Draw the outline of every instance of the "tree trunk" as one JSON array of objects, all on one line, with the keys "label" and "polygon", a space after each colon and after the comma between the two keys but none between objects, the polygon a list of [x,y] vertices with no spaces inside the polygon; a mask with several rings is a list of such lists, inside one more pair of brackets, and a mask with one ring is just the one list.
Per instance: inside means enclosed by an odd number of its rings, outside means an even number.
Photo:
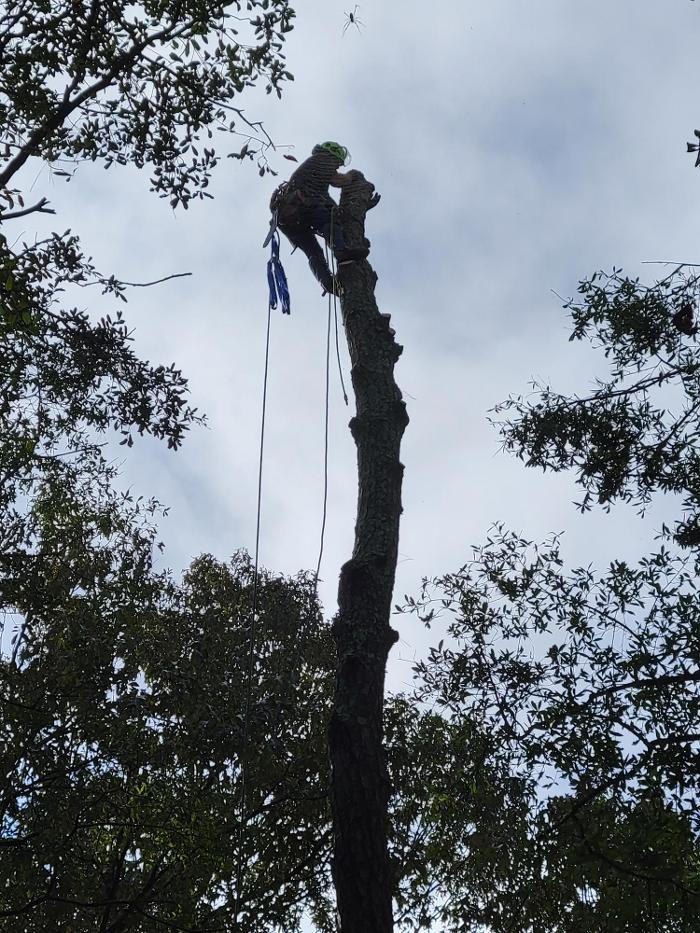
[{"label": "tree trunk", "polygon": [[[332,770],[331,798],[334,830],[333,878],[336,890],[341,933],[392,933],[392,897],[394,885],[387,847],[387,812],[390,790],[383,749],[383,703],[385,668],[389,650],[399,635],[389,626],[397,556],[403,467],[399,460],[400,441],[408,421],[405,405],[393,377],[393,367],[403,349],[394,341],[387,317],[379,313],[373,292],[377,278],[367,260],[340,265],[337,276],[343,287],[341,306],[351,359],[351,373],[357,413],[349,424],[358,450],[358,504],[353,555],[341,568],[337,612],[332,628],[337,648],[335,699],[329,730],[329,746]],[[348,247],[360,246],[364,241],[364,220],[375,188],[358,172],[353,172],[351,185],[342,191],[340,213]]]}]

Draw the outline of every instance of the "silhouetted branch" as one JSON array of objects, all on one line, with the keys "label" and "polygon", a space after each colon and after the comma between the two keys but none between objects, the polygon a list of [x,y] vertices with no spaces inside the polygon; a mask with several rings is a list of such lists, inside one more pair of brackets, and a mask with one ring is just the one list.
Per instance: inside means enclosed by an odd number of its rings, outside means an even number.
[{"label": "silhouetted branch", "polygon": [[41,200],[32,206],[21,210],[3,213],[0,213],[0,222],[25,216],[31,213],[36,212],[47,214],[56,214],[55,210],[46,206],[50,202],[45,198],[41,198]]}]

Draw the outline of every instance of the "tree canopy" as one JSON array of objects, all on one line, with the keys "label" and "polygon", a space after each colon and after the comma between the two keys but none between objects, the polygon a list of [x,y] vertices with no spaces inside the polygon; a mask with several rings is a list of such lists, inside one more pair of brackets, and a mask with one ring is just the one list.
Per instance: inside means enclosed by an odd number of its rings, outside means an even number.
[{"label": "tree canopy", "polygon": [[[596,274],[580,284],[581,301],[567,303],[574,325],[571,340],[589,339],[607,358],[611,373],[583,395],[567,396],[543,385],[532,396],[511,398],[497,408],[505,447],[533,466],[555,470],[572,469],[584,493],[581,509],[618,500],[636,503],[642,511],[654,495],[681,493],[685,514],[646,557],[634,563],[619,558],[601,571],[589,566],[566,569],[558,537],[538,545],[499,526],[459,571],[425,583],[421,596],[404,606],[430,625],[445,625],[444,638],[417,667],[419,696],[458,723],[475,721],[489,732],[513,776],[525,781],[526,824],[509,853],[519,852],[522,871],[511,871],[503,888],[497,882],[484,895],[477,921],[494,930],[523,929],[570,930],[696,930],[700,913],[700,857],[697,814],[700,768],[700,600],[694,531],[698,520],[696,441],[700,429],[694,315],[695,276],[682,268],[649,287],[620,273]],[[458,882],[446,884],[462,911],[475,890]],[[472,854],[473,864],[491,863],[489,844]]]},{"label": "tree canopy", "polygon": [[90,513],[75,507],[69,534],[65,529],[66,511],[54,516],[62,522],[61,547],[72,546],[73,563],[55,555],[50,582],[32,585],[32,619],[16,658],[2,661],[3,731],[0,746],[3,837],[0,847],[0,916],[5,930],[27,931],[72,927],[109,930],[220,930],[236,928],[261,931],[278,924],[294,930],[305,904],[322,910],[327,891],[328,825],[323,815],[327,781],[322,771],[325,715],[329,697],[330,645],[309,578],[288,580],[265,573],[259,584],[260,614],[247,746],[249,792],[245,824],[241,824],[241,788],[253,566],[243,554],[227,566],[205,556],[194,563],[180,586],[149,570],[150,534],[127,521],[99,544]]},{"label": "tree canopy", "polygon": [[536,400],[516,395],[497,407],[502,435],[505,448],[522,458],[527,465],[552,470],[572,469],[584,493],[580,508],[587,509],[596,503],[606,506],[618,500],[633,503],[643,510],[655,494],[670,493],[682,496],[684,516],[675,521],[679,543],[692,545],[700,542],[700,474],[697,447],[700,406],[700,374],[695,337],[696,297],[699,278],[692,269],[680,265],[669,275],[649,286],[618,271],[595,274],[579,283],[579,299],[568,303],[574,326],[570,340],[589,340],[609,361],[609,377],[598,380],[588,393],[568,397],[547,386],[534,385]]},{"label": "tree canopy", "polygon": [[282,48],[285,33],[291,29],[294,13],[286,0],[232,0],[151,0],[135,5],[116,0],[15,0],[0,4],[0,57],[4,63],[0,82],[0,121],[4,156],[0,164],[0,191],[10,210],[0,214],[0,220],[10,217],[20,193],[9,188],[28,159],[41,159],[60,174],[80,161],[100,161],[107,167],[115,162],[150,168],[152,189],[176,205],[204,195],[210,171],[218,161],[214,145],[201,147],[200,138],[212,139],[216,131],[244,136],[244,146],[238,157],[263,155],[270,142],[260,123],[249,119],[237,101],[243,90],[262,80],[268,92],[280,92],[281,84],[292,77],[286,68]]}]

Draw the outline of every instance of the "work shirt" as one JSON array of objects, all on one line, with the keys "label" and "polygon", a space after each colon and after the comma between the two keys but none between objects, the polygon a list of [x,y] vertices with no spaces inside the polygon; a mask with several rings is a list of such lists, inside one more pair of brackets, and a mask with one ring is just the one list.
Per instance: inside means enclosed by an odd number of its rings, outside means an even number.
[{"label": "work shirt", "polygon": [[304,195],[305,199],[312,200],[329,197],[328,189],[341,164],[340,160],[327,150],[321,150],[308,158],[294,171],[289,180],[286,190],[288,195],[297,190]]}]

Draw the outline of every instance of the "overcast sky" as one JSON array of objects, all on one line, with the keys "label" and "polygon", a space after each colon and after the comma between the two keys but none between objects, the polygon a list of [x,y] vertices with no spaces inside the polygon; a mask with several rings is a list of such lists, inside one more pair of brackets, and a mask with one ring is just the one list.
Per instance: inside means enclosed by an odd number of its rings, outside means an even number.
[{"label": "overcast sky", "polygon": [[[641,261],[660,259],[699,261],[700,175],[684,148],[700,118],[696,68],[700,34],[700,5],[687,0],[454,0],[437,4],[365,0],[357,12],[365,26],[342,33],[349,0],[300,0],[286,55],[295,78],[280,101],[256,93],[243,102],[252,118],[264,118],[270,135],[303,159],[317,140],[336,139],[351,149],[353,165],[375,183],[383,201],[367,218],[380,310],[389,314],[404,352],[396,371],[411,417],[401,452],[406,469],[396,597],[417,590],[421,577],[458,569],[495,520],[537,540],[553,531],[566,531],[564,553],[574,563],[641,555],[661,522],[657,511],[642,526],[629,508],[580,518],[572,504],[577,494],[570,477],[542,476],[498,451],[498,437],[486,420],[486,410],[536,377],[564,390],[583,389],[601,363],[588,348],[568,343],[568,321],[553,291],[570,296],[581,276],[615,265],[649,278],[659,271]],[[216,199],[176,213],[148,192],[147,176],[130,169],[81,168],[69,186],[40,174],[33,191],[50,197],[58,211],[56,229],[73,228],[100,269],[128,280],[146,280],[186,269],[193,277],[134,293],[126,310],[140,354],[156,362],[176,362],[189,377],[193,400],[209,417],[209,428],[196,430],[176,455],[155,442],[138,442],[124,463],[124,483],[171,506],[162,528],[167,562],[177,573],[204,550],[224,559],[236,549],[254,547],[258,443],[267,296],[263,242],[268,226],[268,201],[276,180],[258,177],[255,167],[224,159],[210,188]],[[321,518],[326,305],[304,259],[284,245],[283,257],[292,296],[292,316],[273,318],[261,547],[262,564],[285,573],[316,567]],[[332,380],[329,513],[321,592],[329,618],[335,609],[338,570],[352,551],[356,493],[355,451],[335,369]],[[390,685],[408,682],[410,660],[427,645],[427,635],[405,615],[397,620],[402,638],[390,661]],[[292,163],[276,159],[282,174]]]}]

